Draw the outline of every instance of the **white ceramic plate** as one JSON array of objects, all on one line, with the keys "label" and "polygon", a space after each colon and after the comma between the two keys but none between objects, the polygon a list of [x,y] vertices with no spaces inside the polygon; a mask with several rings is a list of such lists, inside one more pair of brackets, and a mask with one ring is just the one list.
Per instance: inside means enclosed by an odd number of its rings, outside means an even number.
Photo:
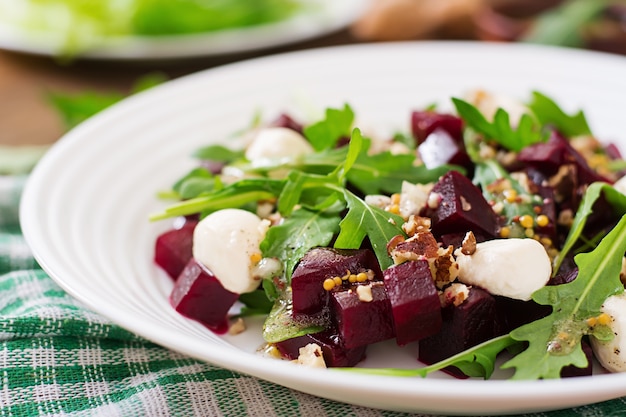
[{"label": "white ceramic plate", "polygon": [[[115,60],[126,61],[189,58],[248,52],[260,49],[285,45],[325,35],[346,27],[359,17],[367,7],[369,0],[300,0],[306,7],[303,11],[284,21],[247,28],[237,28],[206,33],[165,36],[140,36],[109,38],[100,45],[80,53],[78,58]],[[53,56],[59,53],[65,41],[61,35],[51,33],[26,31],[18,27],[0,23],[0,48],[20,52]]]},{"label": "white ceramic plate", "polygon": [[[408,128],[409,111],[480,87],[526,99],[533,88],[554,97],[569,110],[584,108],[597,134],[608,140],[625,141],[623,110],[626,106],[626,58],[571,50],[519,45],[432,42],[366,45],[316,50],[264,58],[213,69],[167,83],[116,105],[75,129],[56,144],[36,167],[24,192],[21,213],[24,234],[43,268],[68,292],[122,326],[164,346],[219,365],[315,395],[366,406],[395,410],[453,414],[506,414],[571,407],[626,395],[626,373],[560,380],[516,382],[496,380],[456,380],[440,376],[410,379],[356,375],[334,370],[310,369],[258,356],[255,351],[261,344],[259,324],[240,336],[222,338],[174,312],[167,300],[172,284],[152,263],[155,235],[169,227],[171,222],[149,223],[146,216],[162,207],[154,196],[156,191],[166,188],[194,163],[187,155],[204,144],[222,142],[246,125],[259,108],[269,118],[302,107],[317,109],[351,103],[363,128],[376,126],[385,131]],[[412,347],[401,349],[385,343],[370,348],[366,365],[417,367]]]}]

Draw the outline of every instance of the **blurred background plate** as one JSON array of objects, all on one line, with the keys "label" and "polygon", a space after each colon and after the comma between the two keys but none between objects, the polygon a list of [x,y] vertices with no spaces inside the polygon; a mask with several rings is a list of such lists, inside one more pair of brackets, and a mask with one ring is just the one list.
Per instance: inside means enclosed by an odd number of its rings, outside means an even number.
[{"label": "blurred background plate", "polygon": [[[50,56],[59,56],[68,55],[72,58],[127,61],[160,60],[201,57],[240,53],[295,43],[325,35],[346,27],[358,19],[365,11],[369,4],[369,0],[297,0],[301,7],[290,17],[284,20],[241,28],[232,28],[208,32],[173,35],[135,36],[112,36],[87,42],[76,50],[68,50],[66,33],[28,29],[15,23],[9,24],[0,17],[0,48],[11,51]],[[44,16],[44,22],[56,17]]]}]

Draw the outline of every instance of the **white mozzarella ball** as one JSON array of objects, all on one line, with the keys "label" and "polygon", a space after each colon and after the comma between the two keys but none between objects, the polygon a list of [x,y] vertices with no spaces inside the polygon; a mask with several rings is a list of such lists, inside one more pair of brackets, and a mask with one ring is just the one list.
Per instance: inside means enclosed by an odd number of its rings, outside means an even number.
[{"label": "white mozzarella ball", "polygon": [[194,231],[193,242],[193,255],[196,260],[208,268],[228,291],[239,294],[253,291],[260,285],[260,278],[252,274],[253,265],[251,259],[251,255],[260,253],[260,243],[264,238],[267,227],[266,222],[250,212],[239,209],[224,209],[211,214],[199,222]]},{"label": "white mozzarella ball", "polygon": [[602,306],[601,311],[607,314],[611,317],[611,321],[609,325],[615,337],[609,341],[601,341],[593,337],[590,338],[593,351],[600,364],[606,369],[611,372],[626,372],[626,294],[622,294],[609,297]]},{"label": "white mozzarella ball", "polygon": [[551,261],[544,248],[541,244],[533,239],[521,239],[512,238],[492,240],[476,244],[476,251],[470,255],[464,255],[458,249],[456,253],[459,267],[459,280],[465,284],[479,286],[493,294],[521,300],[530,300],[532,293],[541,288],[547,283],[551,275]]},{"label": "white mozzarella ball", "polygon": [[278,160],[287,159],[315,152],[313,148],[307,140],[300,134],[292,129],[281,127],[272,127],[259,130],[252,142],[246,149],[245,156],[254,166],[263,166]]}]

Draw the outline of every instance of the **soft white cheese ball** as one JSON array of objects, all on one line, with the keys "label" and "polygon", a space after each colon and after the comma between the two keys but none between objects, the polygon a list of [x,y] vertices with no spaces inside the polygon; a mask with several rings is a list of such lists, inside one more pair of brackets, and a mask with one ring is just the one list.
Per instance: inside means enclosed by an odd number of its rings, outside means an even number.
[{"label": "soft white cheese ball", "polygon": [[614,334],[614,338],[610,341],[600,341],[592,337],[590,338],[593,351],[600,364],[606,369],[611,372],[626,372],[626,294],[622,293],[608,298],[602,306],[601,311],[607,314],[611,317],[611,322],[609,325]]},{"label": "soft white cheese ball", "polygon": [[211,214],[199,222],[194,231],[193,242],[193,255],[196,260],[208,268],[228,291],[239,294],[253,291],[260,285],[260,279],[252,274],[252,268],[251,255],[260,253],[260,243],[264,238],[267,227],[267,223],[254,214],[240,209],[224,209]]},{"label": "soft white cheese ball", "polygon": [[300,134],[292,129],[281,127],[272,127],[259,130],[252,142],[247,148],[244,156],[256,166],[262,166],[277,160],[287,159],[315,152],[313,148],[307,140]]},{"label": "soft white cheese ball", "polygon": [[531,299],[532,293],[544,286],[550,278],[552,269],[550,259],[542,245],[533,239],[523,239],[512,238],[492,240],[476,244],[476,251],[470,255],[464,255],[459,250],[455,253],[459,267],[459,280],[465,284],[479,286],[493,294],[526,301]]}]

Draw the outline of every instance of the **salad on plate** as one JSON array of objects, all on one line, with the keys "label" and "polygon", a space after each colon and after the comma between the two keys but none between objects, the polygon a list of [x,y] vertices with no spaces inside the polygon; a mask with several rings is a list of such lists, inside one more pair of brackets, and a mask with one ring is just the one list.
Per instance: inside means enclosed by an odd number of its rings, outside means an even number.
[{"label": "salad on plate", "polygon": [[0,25],[31,36],[33,40],[45,39],[48,44],[56,45],[57,54],[70,57],[115,42],[122,42],[130,37],[143,37],[159,39],[158,37],[212,33],[226,30],[251,28],[284,21],[298,14],[318,11],[314,2],[308,2],[301,0],[242,0],[234,1],[206,0],[125,0],[92,2],[80,0],[5,0],[0,3]]},{"label": "salad on plate", "polygon": [[[174,281],[169,303],[181,314],[220,334],[244,332],[246,316],[265,314],[263,353],[309,366],[346,368],[356,372],[403,376],[424,376],[439,369],[458,377],[491,377],[496,367],[511,370],[512,379],[540,379],[590,375],[594,359],[608,372],[626,372],[624,269],[626,246],[626,180],[622,177],[626,167],[616,146],[596,139],[582,111],[571,115],[545,94],[534,92],[527,103],[477,90],[452,100],[453,112],[432,107],[410,112],[410,129],[381,139],[360,130],[352,107],[328,108],[323,119],[305,124],[284,113],[272,122],[255,121],[243,136],[246,145],[239,149],[213,145],[195,151],[199,164],[160,196],[177,200],[162,212],[151,215],[152,220],[174,219],[172,228],[156,238],[155,261]],[[416,343],[419,351],[414,369],[362,368],[357,365],[366,357],[368,345],[394,339],[399,348]]]}]

